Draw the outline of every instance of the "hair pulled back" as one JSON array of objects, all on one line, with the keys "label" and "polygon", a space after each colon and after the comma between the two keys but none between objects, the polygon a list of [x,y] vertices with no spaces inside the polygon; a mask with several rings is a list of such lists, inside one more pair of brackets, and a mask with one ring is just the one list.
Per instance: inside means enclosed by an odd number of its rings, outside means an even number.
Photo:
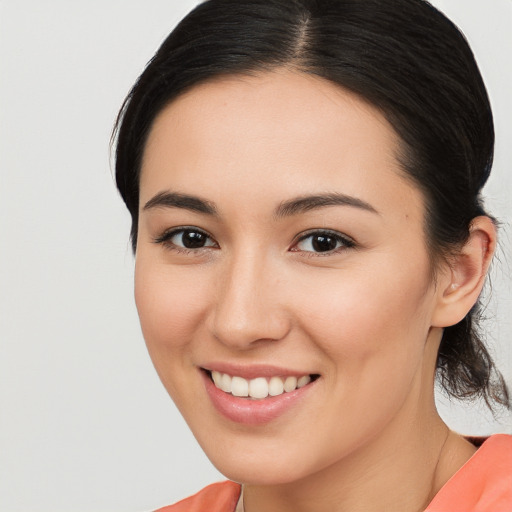
[{"label": "hair pulled back", "polygon": [[[139,202],[139,176],[145,143],[155,117],[168,103],[193,86],[223,75],[245,74],[285,67],[321,77],[358,94],[383,112],[401,139],[400,162],[404,172],[423,192],[426,205],[425,231],[432,263],[448,257],[467,241],[472,218],[485,214],[480,194],[491,170],[494,144],[493,120],[487,93],[473,55],[464,37],[451,21],[424,0],[208,0],[195,8],[165,40],[126,98],[117,121],[116,174],[117,186],[132,216],[131,240],[136,250]],[[482,397],[490,406],[494,403],[509,406],[507,388],[478,333],[479,304],[459,323],[445,329],[437,360],[437,376],[444,389],[456,398]]]}]

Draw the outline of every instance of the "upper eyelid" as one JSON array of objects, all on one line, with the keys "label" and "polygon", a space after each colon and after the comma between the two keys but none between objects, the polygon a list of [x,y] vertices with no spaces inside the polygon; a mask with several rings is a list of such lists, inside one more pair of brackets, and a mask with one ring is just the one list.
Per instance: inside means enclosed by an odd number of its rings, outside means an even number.
[{"label": "upper eyelid", "polygon": [[[339,231],[327,228],[313,228],[302,232],[295,236],[291,243],[291,248],[307,238],[316,234],[328,234],[355,246],[356,244],[355,240],[351,237]],[[154,238],[154,243],[162,243],[178,233],[189,230],[198,232],[203,234],[213,241],[218,245],[220,245],[214,236],[204,229],[196,226],[186,225],[184,226],[178,226],[164,230],[161,234]]]},{"label": "upper eyelid", "polygon": [[218,243],[214,237],[207,231],[203,229],[196,226],[179,226],[171,228],[165,230],[159,235],[154,238],[154,243],[160,243],[165,241],[175,235],[181,232],[188,231],[186,230],[194,231],[198,232],[206,236],[212,240],[216,243]]},{"label": "upper eyelid", "polygon": [[[326,257],[338,255],[344,251],[357,248],[358,244],[353,238],[338,231],[329,229],[312,229],[297,236],[290,247],[289,251],[299,254],[303,257]],[[297,248],[298,244],[310,237],[319,234],[327,234],[337,239],[341,242],[342,246],[328,251],[316,252],[317,251],[304,250]]]},{"label": "upper eyelid", "polygon": [[295,239],[294,238],[294,243],[305,239],[316,234],[328,234],[339,238],[344,240],[356,244],[355,240],[351,237],[345,234],[335,230],[329,229],[313,228],[315,229],[308,230],[297,235]]}]

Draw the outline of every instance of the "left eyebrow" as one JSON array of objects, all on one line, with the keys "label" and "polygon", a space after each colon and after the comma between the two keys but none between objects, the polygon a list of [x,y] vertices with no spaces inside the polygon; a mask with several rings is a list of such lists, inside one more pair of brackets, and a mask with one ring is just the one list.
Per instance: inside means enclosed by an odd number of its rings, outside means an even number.
[{"label": "left eyebrow", "polygon": [[274,213],[275,217],[280,218],[294,215],[321,208],[332,206],[346,206],[358,208],[378,215],[381,215],[372,205],[358,198],[339,193],[326,194],[306,196],[301,196],[282,203],[277,207]]}]

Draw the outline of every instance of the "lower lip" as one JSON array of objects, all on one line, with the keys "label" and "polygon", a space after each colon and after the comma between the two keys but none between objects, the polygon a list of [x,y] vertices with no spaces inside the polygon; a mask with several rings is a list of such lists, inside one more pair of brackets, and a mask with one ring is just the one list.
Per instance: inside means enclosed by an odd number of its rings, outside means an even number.
[{"label": "lower lip", "polygon": [[286,392],[280,395],[263,399],[255,400],[244,398],[236,397],[217,388],[214,384],[209,376],[205,371],[201,370],[207,393],[214,406],[223,416],[232,421],[240,424],[249,425],[261,425],[266,424],[285,414],[289,410],[297,405],[309,392],[315,386],[316,380],[303,387],[290,392]]}]

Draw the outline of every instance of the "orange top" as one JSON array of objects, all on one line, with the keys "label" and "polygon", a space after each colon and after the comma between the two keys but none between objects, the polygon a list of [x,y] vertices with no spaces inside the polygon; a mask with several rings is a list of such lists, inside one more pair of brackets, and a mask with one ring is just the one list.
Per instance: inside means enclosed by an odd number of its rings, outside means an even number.
[{"label": "orange top", "polygon": [[234,512],[241,492],[241,485],[230,481],[226,481],[209,485],[196,494],[177,503],[160,509],[155,512]]},{"label": "orange top", "polygon": [[487,439],[475,453],[441,489],[424,512],[512,512],[512,435],[498,434]]},{"label": "orange top", "polygon": [[[441,489],[424,512],[512,512],[512,435],[498,434],[488,438],[469,460],[462,467]],[[197,494],[170,506],[158,510],[157,512],[235,512],[241,491],[240,485],[230,481],[209,485]]]}]

